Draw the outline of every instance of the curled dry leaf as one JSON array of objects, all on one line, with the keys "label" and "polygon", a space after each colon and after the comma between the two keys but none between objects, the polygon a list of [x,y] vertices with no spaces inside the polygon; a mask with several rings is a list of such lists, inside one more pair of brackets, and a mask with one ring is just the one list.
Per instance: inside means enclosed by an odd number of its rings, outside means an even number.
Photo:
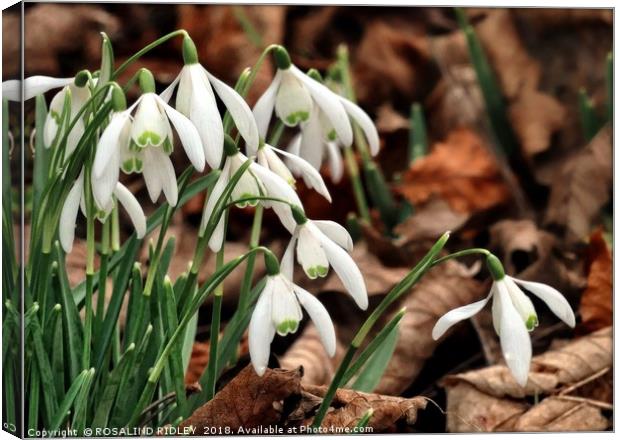
[{"label": "curled dry leaf", "polygon": [[[403,422],[409,426],[414,425],[417,419],[419,410],[424,410],[428,401],[423,397],[406,398],[359,392],[347,389],[338,389],[332,403],[332,408],[326,415],[320,427],[328,428],[333,427],[355,427],[359,421],[370,408],[374,411],[367,426],[373,429],[373,433],[392,431],[398,422]],[[309,406],[316,408],[321,402],[326,393],[327,387],[321,386],[304,386],[304,398],[313,404]],[[312,417],[308,417],[303,424],[308,424],[312,423]]]},{"label": "curled dry leaf", "polygon": [[587,146],[579,151],[558,170],[553,181],[548,207],[545,216],[545,223],[555,225],[564,229],[567,242],[572,243],[580,241],[587,237],[600,214],[600,210],[609,200],[613,181],[612,160],[611,128],[608,124],[595,136]]},{"label": "curled dry leaf", "polygon": [[273,425],[280,421],[282,414],[282,401],[293,396],[298,396],[301,391],[300,379],[303,373],[302,369],[287,371],[279,369],[267,369],[262,377],[257,376],[252,366],[248,365],[210,401],[198,409],[190,416],[180,424],[181,428],[195,426],[195,435],[203,435],[204,429],[215,426],[222,427],[230,427],[233,431],[242,428],[248,429]]},{"label": "curled dry leaf", "polygon": [[585,281],[582,264],[575,254],[565,249],[555,235],[538,227],[532,220],[503,220],[492,225],[489,231],[490,240],[489,248],[500,257],[508,273],[523,279],[538,281],[555,287],[570,299],[578,293],[585,287]]},{"label": "curled dry leaf", "polygon": [[[582,387],[609,370],[612,364],[612,328],[608,327],[589,335],[572,341],[558,349],[548,351],[532,358],[532,367],[526,387],[520,387],[505,366],[499,365],[447,377],[441,382],[447,393],[447,429],[452,432],[472,431],[472,427],[487,431],[536,430],[551,430],[550,426],[557,430],[599,430],[607,428],[609,422],[601,413],[601,408],[606,408],[605,403],[572,395]],[[541,402],[532,406],[523,399],[527,396],[543,397]]]},{"label": "curled dry leaf", "polygon": [[435,145],[429,155],[418,160],[403,175],[403,181],[395,188],[414,205],[428,201],[433,194],[443,199],[457,212],[472,213],[489,209],[509,201],[509,192],[501,177],[495,160],[479,136],[467,129],[457,129],[449,134],[446,140]]},{"label": "curled dry leaf", "polygon": [[582,319],[581,327],[589,331],[596,330],[611,325],[613,316],[612,303],[612,259],[610,250],[602,234],[602,230],[599,229],[591,235],[590,239],[589,252],[591,260],[587,281],[587,286],[581,298],[579,309]]}]

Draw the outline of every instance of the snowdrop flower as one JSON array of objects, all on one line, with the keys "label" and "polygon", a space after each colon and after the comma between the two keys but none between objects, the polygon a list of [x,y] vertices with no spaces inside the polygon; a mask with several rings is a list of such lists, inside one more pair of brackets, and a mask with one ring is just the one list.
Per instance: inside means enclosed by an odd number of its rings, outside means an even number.
[{"label": "snowdrop flower", "polygon": [[[339,182],[342,176],[342,160],[339,149],[339,144],[346,145],[339,137],[322,109],[314,107],[307,122],[301,125],[301,133],[292,140],[288,151],[305,159],[318,170],[327,156],[333,183]],[[373,121],[358,105],[334,92],[334,94],[345,110],[350,121],[355,122],[361,129],[366,139],[371,155],[375,156],[379,150],[379,136]],[[308,75],[321,82],[321,78],[318,72],[311,70]]]},{"label": "snowdrop flower", "polygon": [[[50,90],[68,85],[74,82],[74,78],[58,78],[46,76],[32,76],[23,81],[24,100],[28,100],[38,95],[45,93]],[[9,80],[2,83],[2,94],[3,98],[12,101],[21,101],[22,97],[22,80]]]},{"label": "snowdrop flower", "polygon": [[[283,121],[287,126],[296,126],[302,123],[310,123],[315,114],[321,114],[325,121],[324,126],[347,147],[352,144],[353,134],[346,109],[339,97],[324,85],[304,73],[291,63],[290,57],[283,47],[278,47],[273,51],[278,69],[271,84],[257,102],[253,110],[258,127],[259,134],[262,138],[266,137],[267,131],[274,109],[277,117]],[[255,153],[248,150],[249,155]]]},{"label": "snowdrop flower", "polygon": [[293,271],[287,265],[292,264],[294,252],[306,275],[312,279],[326,276],[331,265],[347,290],[359,307],[364,310],[368,307],[368,296],[363,276],[352,258],[347,252],[353,250],[353,243],[351,237],[344,227],[333,221],[308,220],[299,209],[293,209],[293,214],[296,224],[283,258],[283,265],[286,273]]},{"label": "snowdrop flower", "polygon": [[[70,96],[69,121],[73,120],[91,96],[90,90],[88,86],[79,87],[74,84],[69,84],[54,96],[50,104],[49,110],[44,125],[43,140],[46,148],[50,148],[58,133],[58,130],[62,122],[61,119],[64,108],[67,92]],[[83,119],[79,118],[67,136],[67,142],[65,152],[65,157],[68,157],[76,148],[80,139],[84,133],[85,127]]]},{"label": "snowdrop flower", "polygon": [[[61,211],[59,226],[59,237],[62,247],[66,253],[71,252],[73,243],[78,211],[80,209],[86,217],[86,208],[84,190],[84,171],[83,169],[78,178],[69,192]],[[139,203],[130,191],[123,185],[117,182],[113,191],[116,201],[122,205],[128,214],[134,226],[138,238],[142,238],[146,232],[146,218]],[[95,206],[98,210],[96,217],[103,223],[114,206],[115,201],[112,198],[107,205],[100,205],[95,201]]]},{"label": "snowdrop flower", "polygon": [[257,156],[257,162],[261,165],[277,174],[286,181],[294,188],[296,181],[288,166],[282,161],[278,155],[284,156],[287,160],[291,164],[295,174],[302,177],[307,187],[314,189],[331,203],[331,197],[320,173],[305,160],[295,155],[272,146],[268,144],[264,144],[258,149]]},{"label": "snowdrop flower", "polygon": [[[150,72],[144,70],[140,77],[140,84],[145,93],[129,108],[125,110],[125,99],[120,88],[113,88],[112,98],[116,109],[109,124],[103,132],[98,144],[93,167],[93,183],[95,196],[102,205],[107,205],[118,180],[118,171],[119,167],[127,174],[135,172],[143,174],[148,193],[152,201],[156,202],[162,191],[171,206],[175,206],[178,200],[178,190],[174,168],[169,157],[173,150],[173,137],[170,122],[175,127],[187,156],[196,170],[203,171],[205,166],[204,150],[196,127],[184,116],[166,103],[154,92],[154,81]],[[135,115],[131,116],[135,107]]]},{"label": "snowdrop flower", "polygon": [[439,338],[451,327],[458,322],[469,318],[478,313],[493,297],[492,310],[493,324],[496,332],[499,336],[504,357],[509,368],[516,381],[523,387],[527,383],[532,351],[531,343],[528,332],[533,330],[538,324],[538,317],[531,301],[523,292],[523,287],[544,301],[553,313],[570,327],[575,327],[575,316],[569,304],[563,295],[555,289],[545,284],[520,280],[506,275],[500,261],[491,253],[487,257],[487,265],[494,279],[489,295],[484,299],[474,303],[451,310],[440,318],[432,330],[432,336],[435,340]]},{"label": "snowdrop flower", "polygon": [[[298,196],[289,183],[277,174],[267,168],[253,162],[243,174],[232,191],[231,198],[237,200],[260,196],[267,196],[284,200],[293,205],[297,206],[301,209],[302,204]],[[204,209],[200,233],[204,233],[208,221],[213,213],[216,204],[223,192],[230,179],[248,159],[238,149],[231,138],[227,136],[225,140],[225,152],[227,157],[220,175],[207,199]],[[292,228],[295,222],[290,207],[284,203],[261,200],[260,203],[267,208],[272,208],[286,228]],[[209,246],[214,253],[220,250],[224,240],[224,216],[221,216],[208,242]],[[237,203],[237,207],[255,206],[259,201],[246,201]]]},{"label": "snowdrop flower", "polygon": [[258,148],[259,138],[256,123],[249,107],[242,97],[232,88],[208,72],[198,61],[197,51],[193,42],[189,37],[185,37],[183,45],[183,53],[185,64],[178,76],[161,95],[165,102],[169,101],[175,88],[178,84],[176,99],[176,109],[191,120],[197,128],[204,147],[204,153],[207,163],[214,169],[219,168],[222,157],[224,138],[224,133],[222,121],[215,98],[214,90],[222,101],[229,112],[239,132],[249,147],[254,151]]},{"label": "snowdrop flower", "polygon": [[282,336],[296,332],[302,317],[302,307],[306,310],[317,329],[323,346],[330,357],[335,356],[336,346],[336,340],[334,326],[326,309],[316,297],[291,281],[292,273],[281,273],[273,256],[265,254],[265,260],[268,274],[265,286],[260,295],[250,321],[248,333],[249,337],[249,348],[252,365],[259,376],[263,376],[268,364],[271,343],[276,333]]}]

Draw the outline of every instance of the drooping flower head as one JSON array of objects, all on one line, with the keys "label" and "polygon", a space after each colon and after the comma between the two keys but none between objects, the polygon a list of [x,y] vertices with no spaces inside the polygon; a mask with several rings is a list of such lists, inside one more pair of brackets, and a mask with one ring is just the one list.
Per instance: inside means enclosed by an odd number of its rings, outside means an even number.
[{"label": "drooping flower head", "polygon": [[[331,203],[331,196],[319,172],[314,168],[304,159],[288,152],[272,146],[268,144],[264,143],[259,147],[257,154],[257,162],[281,177],[295,189],[296,181],[294,174],[302,178],[308,188],[313,188],[327,200]],[[285,164],[279,156],[284,156],[290,165]]]},{"label": "drooping flower head", "polygon": [[353,138],[353,132],[345,108],[336,95],[320,82],[304,73],[291,63],[290,57],[283,47],[278,47],[273,51],[278,69],[271,84],[259,99],[254,107],[253,111],[258,127],[259,135],[265,139],[274,109],[277,117],[285,124],[292,127],[309,122],[313,114],[320,111],[324,118],[332,136],[336,137],[345,145],[351,145]]},{"label": "drooping flower head", "polygon": [[575,327],[575,316],[568,302],[560,292],[550,286],[540,283],[521,280],[506,275],[500,261],[490,253],[487,257],[487,266],[494,280],[489,295],[485,298],[477,302],[451,310],[440,318],[433,328],[432,335],[435,340],[440,338],[445,332],[455,324],[471,317],[480,311],[492,297],[492,314],[494,328],[499,337],[504,358],[515,380],[522,386],[526,385],[528,378],[532,353],[532,347],[528,332],[532,331],[538,324],[538,318],[532,302],[524,293],[522,288],[526,289],[545,302],[552,312],[570,327]]},{"label": "drooping flower head", "polygon": [[[305,159],[318,170],[326,159],[329,163],[332,182],[338,183],[342,176],[342,159],[339,146],[348,146],[339,138],[330,121],[319,107],[314,107],[307,123],[301,124],[301,133],[292,139],[288,151]],[[361,129],[366,139],[371,155],[375,156],[379,150],[379,135],[370,117],[357,105],[334,91],[334,94],[342,105],[351,124],[356,123]],[[312,68],[307,75],[319,82],[323,82],[320,74]]]},{"label": "drooping flower head", "polygon": [[[336,346],[336,340],[334,326],[326,309],[316,297],[304,289],[292,282],[292,272],[286,273],[283,266],[282,273],[273,256],[266,254],[265,259],[268,274],[265,284],[252,315],[248,330],[250,355],[253,367],[259,376],[263,375],[268,364],[271,343],[276,333],[282,336],[296,332],[302,317],[302,307],[306,310],[316,327],[323,345],[327,353],[331,357],[335,356]],[[292,262],[286,265],[292,269]]]},{"label": "drooping flower head", "polygon": [[353,243],[351,237],[344,227],[332,221],[308,220],[301,210],[293,209],[293,213],[296,224],[292,230],[292,238],[288,245],[283,258],[283,266],[286,272],[291,272],[287,265],[294,261],[294,254],[307,276],[312,279],[319,277],[325,277],[328,273],[331,265],[346,289],[360,308],[364,310],[368,307],[368,297],[365,283],[361,272],[348,252],[353,249]]},{"label": "drooping flower head", "polygon": [[205,164],[204,150],[197,130],[190,120],[170,106],[155,93],[155,84],[151,73],[144,69],[139,75],[141,88],[144,92],[130,108],[125,109],[125,98],[120,89],[114,87],[113,95],[115,110],[109,123],[99,140],[93,168],[93,184],[97,189],[95,193],[100,203],[106,204],[109,200],[115,184],[118,180],[119,166],[126,174],[142,172],[151,201],[155,202],[163,190],[167,201],[172,206],[176,205],[178,198],[178,190],[174,168],[169,157],[174,149],[171,123],[175,128],[188,158],[196,170],[200,171],[204,170]]},{"label": "drooping flower head", "polygon": [[175,88],[177,88],[176,103],[176,109],[191,120],[198,130],[202,142],[207,163],[214,169],[219,168],[222,157],[224,141],[224,131],[222,121],[215,98],[214,90],[222,101],[229,112],[240,134],[246,142],[249,148],[255,151],[259,142],[258,130],[250,108],[242,97],[232,88],[211,74],[199,63],[196,48],[190,37],[186,36],[183,43],[183,53],[185,65],[177,77],[160,96],[166,103],[170,100]]},{"label": "drooping flower head", "polygon": [[[62,207],[59,224],[59,239],[63,249],[68,253],[71,252],[74,239],[77,216],[79,209],[86,217],[84,170],[82,170],[78,178],[75,182],[68,194]],[[95,197],[96,217],[103,223],[112,210],[116,202],[123,206],[129,216],[131,221],[134,226],[138,238],[142,238],[146,232],[146,218],[139,203],[130,191],[123,185],[117,181],[112,192],[112,196],[106,205],[100,205]]]},{"label": "drooping flower head", "polygon": [[[279,199],[301,208],[302,204],[298,196],[289,183],[277,174],[262,165],[253,162],[241,176],[240,180],[236,183],[231,195],[232,200],[239,200],[262,196],[266,196]],[[224,191],[230,179],[248,159],[245,155],[240,152],[231,138],[227,136],[225,142],[225,150],[226,158],[220,175],[207,199],[202,217],[201,234],[205,229],[208,221],[213,214],[216,203]],[[293,215],[290,206],[284,203],[261,200],[260,202],[254,200],[237,203],[237,207],[254,206],[259,202],[266,208],[272,208],[286,228],[294,224]],[[220,250],[224,240],[224,221],[223,216],[218,219],[217,225],[209,240],[209,246],[214,253]]]}]

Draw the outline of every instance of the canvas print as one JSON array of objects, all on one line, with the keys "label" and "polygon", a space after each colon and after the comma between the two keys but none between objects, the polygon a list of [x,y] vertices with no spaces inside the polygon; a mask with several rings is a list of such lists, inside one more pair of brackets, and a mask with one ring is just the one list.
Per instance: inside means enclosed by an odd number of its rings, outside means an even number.
[{"label": "canvas print", "polygon": [[303,5],[20,2],[3,11],[2,154],[2,430],[17,437],[83,437],[251,435],[613,431],[612,295],[614,54],[612,9]]}]

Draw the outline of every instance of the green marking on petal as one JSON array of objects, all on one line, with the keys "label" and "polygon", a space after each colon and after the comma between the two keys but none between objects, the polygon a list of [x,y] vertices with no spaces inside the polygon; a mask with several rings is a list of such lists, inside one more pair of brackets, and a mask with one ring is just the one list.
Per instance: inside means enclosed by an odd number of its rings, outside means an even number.
[{"label": "green marking on petal", "polygon": [[297,125],[298,123],[307,121],[309,118],[309,112],[303,111],[298,111],[288,115],[285,119],[288,124],[292,126]]},{"label": "green marking on petal", "polygon": [[332,129],[327,135],[328,140],[333,141],[335,141],[337,138],[337,134],[335,130],[336,129]]},{"label": "green marking on petal", "polygon": [[[244,201],[240,203],[237,203],[234,205],[240,208],[244,208],[248,206],[252,206],[253,207],[257,205],[258,201],[256,200],[252,200],[248,201]],[[243,193],[239,198],[241,199],[255,197],[255,195],[253,194],[247,193]]]},{"label": "green marking on petal", "polygon": [[172,154],[173,150],[173,147],[172,140],[168,137],[167,136],[163,143],[163,148],[164,152],[168,155]]},{"label": "green marking on petal", "polygon": [[289,333],[294,333],[297,331],[299,322],[297,320],[290,318],[284,320],[279,324],[278,324],[276,329],[278,334],[282,336],[285,336]]},{"label": "green marking on petal", "polygon": [[526,327],[528,331],[532,331],[534,328],[538,326],[538,320],[536,315],[533,315],[529,316],[526,322]]},{"label": "green marking on petal", "polygon": [[159,145],[163,142],[161,138],[158,134],[151,131],[144,131],[138,138],[138,143],[139,145],[144,146],[148,144],[155,145]]},{"label": "green marking on petal", "polygon": [[319,277],[325,277],[327,274],[329,269],[327,268],[329,267],[321,266],[317,266],[317,272]]},{"label": "green marking on petal", "polygon": [[133,172],[134,164],[134,160],[132,159],[128,159],[122,163],[121,168],[124,173],[129,174]]},{"label": "green marking on petal", "polygon": [[310,279],[316,279],[317,277],[317,271],[315,267],[311,267],[306,270],[306,273]]},{"label": "green marking on petal", "polygon": [[129,148],[128,146],[129,151],[134,152],[140,152],[142,148],[133,140],[133,137],[130,141]]},{"label": "green marking on petal", "polygon": [[136,172],[141,173],[143,170],[143,161],[139,159],[135,158],[134,159],[134,165]]},{"label": "green marking on petal", "polygon": [[51,110],[50,113],[50,115],[59,126],[61,123],[61,118],[59,113],[53,110]]}]

